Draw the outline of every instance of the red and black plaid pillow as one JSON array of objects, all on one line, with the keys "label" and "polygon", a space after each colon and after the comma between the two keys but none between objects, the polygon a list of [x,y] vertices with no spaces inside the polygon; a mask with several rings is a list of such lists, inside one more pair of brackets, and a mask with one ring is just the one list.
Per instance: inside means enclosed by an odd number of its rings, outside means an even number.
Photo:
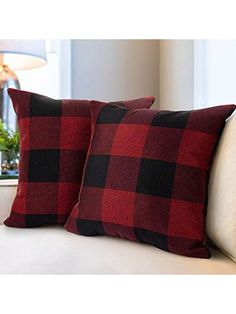
[{"label": "red and black plaid pillow", "polygon": [[[64,224],[70,212],[78,200],[78,196],[80,188],[83,169],[91,134],[91,117],[89,107],[91,101],[81,100],[56,100],[33,93],[11,89],[9,89],[9,94],[11,98],[17,115],[20,134],[20,159],[19,180],[17,194],[13,204],[10,216],[5,222],[6,226],[21,227],[34,227],[47,224]],[[131,108],[149,108],[153,103],[155,98],[149,97],[133,101],[118,102],[119,105]]]},{"label": "red and black plaid pillow", "polygon": [[85,168],[85,173],[78,203],[74,208],[65,226],[66,230],[79,234],[88,236],[97,235],[110,235],[151,244],[159,248],[186,256],[206,258],[210,257],[210,253],[205,244],[205,221],[208,175],[214,150],[224,126],[226,118],[230,116],[236,107],[232,105],[221,106],[198,110],[177,112],[150,110],[130,110],[113,105],[108,107],[106,104],[93,102],[91,109],[92,113],[92,127],[93,131]]}]

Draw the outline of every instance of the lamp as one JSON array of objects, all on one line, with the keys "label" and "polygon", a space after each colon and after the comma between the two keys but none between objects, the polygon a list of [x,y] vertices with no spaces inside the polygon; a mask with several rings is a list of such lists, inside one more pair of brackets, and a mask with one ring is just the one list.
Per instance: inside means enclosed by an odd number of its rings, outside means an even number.
[{"label": "lamp", "polygon": [[47,61],[46,59],[45,40],[0,40],[0,118],[3,122],[6,128],[16,129],[16,117],[6,90],[10,87],[20,89],[19,81],[16,75],[12,70],[17,70],[30,69],[44,65]]},{"label": "lamp", "polygon": [[[43,65],[47,62],[46,58],[45,41],[43,40],[0,40],[0,120],[2,120],[5,129],[12,129],[14,132],[17,128],[16,116],[11,102],[7,92],[7,89],[10,87],[20,89],[20,85],[17,76],[13,71],[14,70],[32,69]],[[3,164],[1,161],[3,157],[2,153],[0,152],[0,177],[4,170],[1,170]],[[11,160],[6,160],[7,163],[3,165],[9,165]],[[14,170],[12,174],[17,174],[17,171]],[[11,173],[8,171],[6,172],[9,174]],[[14,164],[15,167],[15,161]]]}]

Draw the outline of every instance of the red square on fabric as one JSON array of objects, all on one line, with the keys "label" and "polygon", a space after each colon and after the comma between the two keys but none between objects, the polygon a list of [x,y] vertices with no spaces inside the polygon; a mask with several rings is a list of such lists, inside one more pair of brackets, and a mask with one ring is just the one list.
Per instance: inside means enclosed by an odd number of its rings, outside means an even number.
[{"label": "red square on fabric", "polygon": [[60,145],[60,149],[87,149],[89,143],[91,131],[90,126],[90,118],[83,117],[79,117],[75,116],[77,117],[61,117],[61,126]]},{"label": "red square on fabric", "polygon": [[8,93],[12,101],[13,106],[15,111],[16,112],[18,121],[23,118],[28,118],[30,115],[30,101],[32,93],[22,91],[9,88],[8,91]]},{"label": "red square on fabric", "polygon": [[80,185],[75,183],[59,183],[58,186],[58,206],[57,208],[58,214],[67,215],[68,215],[68,211],[70,211],[76,204],[78,200],[78,195],[80,187]]},{"label": "red square on fabric", "polygon": [[104,189],[102,205],[102,221],[107,222],[124,225],[127,226],[133,226],[134,215],[134,211],[135,193],[131,192],[123,191],[118,190]]},{"label": "red square on fabric", "polygon": [[135,191],[137,183],[140,165],[140,161],[141,162],[139,158],[131,157],[127,157],[111,156],[109,161],[109,165],[106,183],[106,187],[112,189],[118,189],[130,191]]},{"label": "red square on fabric", "polygon": [[17,213],[24,214],[26,213],[26,196],[28,185],[27,183],[22,182],[20,183],[19,183],[17,188],[18,200],[13,202],[12,209],[14,211]]},{"label": "red square on fabric", "polygon": [[29,150],[30,146],[30,139],[29,135],[30,131],[30,119],[28,118],[23,118],[18,121],[18,125],[20,132],[21,136],[20,140],[21,146],[21,150]]},{"label": "red square on fabric", "polygon": [[149,230],[160,233],[166,234],[168,230],[169,209],[171,201],[170,199],[142,194],[137,194],[135,200],[134,223],[134,227]]},{"label": "red square on fabric", "polygon": [[62,116],[69,117],[81,117],[90,118],[90,110],[89,108],[91,101],[87,100],[66,99],[65,99],[62,100]]},{"label": "red square on fabric", "polygon": [[119,156],[141,157],[143,151],[144,145],[149,128],[149,125],[133,125],[119,124],[116,133],[114,137],[111,154]]},{"label": "red square on fabric", "polygon": [[[12,210],[11,215],[11,216],[7,218],[4,222],[5,225],[9,227],[19,227],[19,226],[23,228],[26,227],[26,219],[25,221],[26,215],[23,213],[18,213],[16,210]],[[18,204],[17,205],[18,207]]]},{"label": "red square on fabric", "polygon": [[70,213],[70,216],[69,217],[74,219],[74,221],[77,217],[78,213],[78,201],[77,203],[74,207]]},{"label": "red square on fabric", "polygon": [[[122,124],[127,124],[134,125],[132,124],[139,125],[151,125],[153,118],[153,114],[154,110],[146,110],[144,107],[143,109],[133,110],[128,111],[122,120]],[[157,110],[156,111],[157,113]]]},{"label": "red square on fabric", "polygon": [[[82,192],[81,199],[79,206],[81,210],[80,211],[80,216],[79,214],[80,219],[84,219],[101,220],[101,212],[103,196],[103,189],[99,188],[91,187],[85,187]],[[96,204],[96,206],[93,205]]]},{"label": "red square on fabric", "polygon": [[168,231],[168,235],[170,236],[188,238],[199,240],[202,240],[202,236],[204,232],[204,215],[203,211],[204,205],[185,201],[181,201],[172,199],[171,202],[169,217]]},{"label": "red square on fabric", "polygon": [[55,149],[59,147],[60,145],[60,117],[32,117],[30,121],[30,148],[33,149]]},{"label": "red square on fabric", "polygon": [[117,125],[115,123],[114,125],[108,124],[98,124],[96,127],[96,132],[95,134],[92,142],[93,144],[91,148],[91,153],[96,155],[97,154],[105,154],[110,155],[111,153],[112,146],[115,133],[117,129]]},{"label": "red square on fabric", "polygon": [[36,214],[52,214],[56,213],[57,206],[58,184],[56,183],[28,183],[27,188],[26,210],[28,215],[32,213]]},{"label": "red square on fabric", "polygon": [[190,130],[185,129],[184,132],[179,151],[178,156],[177,163],[190,166],[195,167],[202,169],[208,169],[210,160],[216,139],[213,135],[202,132]]},{"label": "red square on fabric", "polygon": [[[23,150],[21,149],[19,165],[21,179],[18,184],[18,185],[22,182],[28,182],[29,163],[29,154],[30,150]],[[18,191],[17,194],[18,196]]]}]

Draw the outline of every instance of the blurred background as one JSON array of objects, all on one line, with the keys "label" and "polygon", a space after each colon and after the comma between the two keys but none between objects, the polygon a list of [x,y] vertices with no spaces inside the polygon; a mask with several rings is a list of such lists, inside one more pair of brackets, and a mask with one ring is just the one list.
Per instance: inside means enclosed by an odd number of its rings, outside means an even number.
[{"label": "blurred background", "polygon": [[[4,150],[3,137],[13,137],[13,133],[4,135],[4,131],[17,131],[15,114],[7,93],[7,88],[12,87],[39,93],[54,98],[96,99],[97,100],[111,101],[137,98],[150,95],[156,96],[155,108],[170,110],[188,110],[207,107],[221,104],[236,103],[236,40],[21,40],[0,40],[0,118],[2,122],[0,126],[0,151]],[[17,133],[12,141],[9,147],[17,142]]]},{"label": "blurred background", "polygon": [[[13,69],[19,80],[21,89],[33,91],[55,98],[82,98],[104,100],[116,100],[142,97],[146,95],[155,95],[157,100],[155,105],[162,109],[191,109],[197,107],[215,105],[221,103],[231,103],[236,101],[235,77],[236,63],[236,40],[45,40],[45,54],[46,62],[39,67],[19,70]],[[1,53],[1,39],[0,41],[0,55]]]}]

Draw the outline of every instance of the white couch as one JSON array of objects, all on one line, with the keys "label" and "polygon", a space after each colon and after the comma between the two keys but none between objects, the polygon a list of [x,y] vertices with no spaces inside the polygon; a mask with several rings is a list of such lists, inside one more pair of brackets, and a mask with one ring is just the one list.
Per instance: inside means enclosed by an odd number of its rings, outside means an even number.
[{"label": "white couch", "polygon": [[94,237],[85,237],[69,233],[59,226],[55,226],[27,229],[10,228],[3,225],[3,222],[9,213],[12,201],[16,192],[16,181],[0,181],[0,274],[236,274],[236,263],[218,251],[212,249],[212,257],[209,259],[201,259],[184,257],[163,251],[152,246],[139,243],[130,242],[126,240],[106,237],[102,236]]}]

